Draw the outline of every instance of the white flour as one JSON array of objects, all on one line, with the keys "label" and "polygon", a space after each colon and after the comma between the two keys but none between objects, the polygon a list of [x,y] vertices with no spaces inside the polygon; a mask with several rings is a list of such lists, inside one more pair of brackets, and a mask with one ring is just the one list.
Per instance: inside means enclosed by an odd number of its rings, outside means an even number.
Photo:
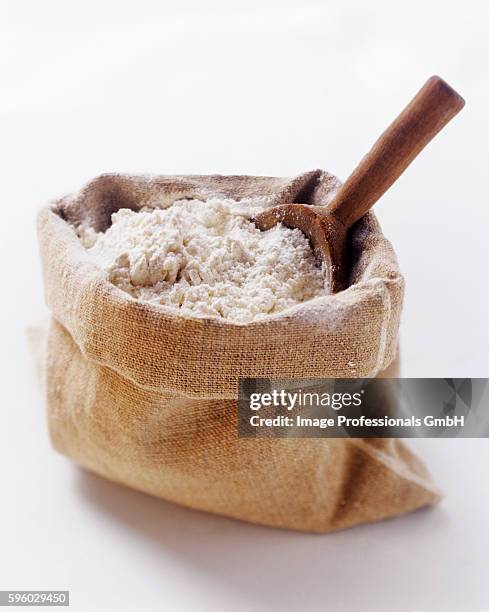
[{"label": "white flour", "polygon": [[265,197],[239,201],[213,198],[205,202],[198,200],[180,200],[165,208],[143,208],[138,212],[122,209],[112,215],[112,225],[103,233],[96,233],[90,228],[78,228],[84,245],[106,271],[111,282],[137,299],[169,306],[188,316],[215,317],[241,323],[246,323],[280,311],[325,293],[323,273],[317,263],[307,240],[301,231],[280,225],[261,233],[249,219],[270,204]]}]

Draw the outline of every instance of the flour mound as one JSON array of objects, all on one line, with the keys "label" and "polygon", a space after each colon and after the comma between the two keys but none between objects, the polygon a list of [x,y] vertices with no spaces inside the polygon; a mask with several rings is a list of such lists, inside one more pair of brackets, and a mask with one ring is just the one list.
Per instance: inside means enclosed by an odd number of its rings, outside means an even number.
[{"label": "flour mound", "polygon": [[266,197],[236,201],[228,199],[213,198],[208,200],[178,200],[165,209],[145,207],[137,212],[127,209],[121,209],[112,215],[112,223],[105,233],[95,233],[92,228],[80,227],[79,232],[83,244],[107,273],[110,282],[137,299],[168,306],[187,316],[220,318],[239,323],[246,323],[257,320],[326,293],[323,274],[316,261],[308,241],[301,231],[278,225],[268,231],[260,232],[250,218],[270,204]]}]

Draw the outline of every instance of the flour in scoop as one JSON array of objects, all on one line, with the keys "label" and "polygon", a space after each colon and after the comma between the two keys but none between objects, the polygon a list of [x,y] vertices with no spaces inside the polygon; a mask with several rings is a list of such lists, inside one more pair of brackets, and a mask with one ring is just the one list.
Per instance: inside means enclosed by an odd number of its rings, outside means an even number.
[{"label": "flour in scoop", "polygon": [[137,212],[127,209],[121,209],[112,215],[112,224],[105,232],[97,233],[90,228],[80,227],[79,232],[83,244],[106,272],[109,281],[138,300],[165,305],[186,316],[219,318],[238,323],[246,323],[263,318],[319,296],[326,294],[324,276],[315,258],[308,241],[299,229],[289,229],[280,224],[265,232],[257,229],[250,218],[271,204],[266,197],[240,200],[212,198],[207,200],[178,200],[166,208],[146,207]]}]

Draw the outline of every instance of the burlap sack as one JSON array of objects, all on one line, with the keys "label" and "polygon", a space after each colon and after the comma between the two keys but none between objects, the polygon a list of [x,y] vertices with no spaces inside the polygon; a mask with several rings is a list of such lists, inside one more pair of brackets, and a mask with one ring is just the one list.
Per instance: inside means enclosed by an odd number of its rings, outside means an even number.
[{"label": "burlap sack", "polygon": [[298,201],[324,205],[340,184],[334,176],[316,170],[293,179],[238,176],[145,177],[105,175],[88,184],[80,193],[63,199],[40,211],[39,234],[47,302],[53,314],[49,335],[46,376],[50,434],[55,447],[81,465],[112,480],[183,505],[267,525],[323,532],[389,517],[435,502],[438,496],[423,465],[398,440],[296,439],[240,439],[237,435],[237,378],[243,376],[287,378],[310,377],[376,377],[393,362],[397,349],[403,283],[393,251],[372,214],[358,223],[353,236],[353,265],[349,288],[340,294],[322,297],[261,321],[245,325],[179,316],[162,306],[139,302],[109,283],[79,241],[74,226],[87,222],[100,232],[109,226],[111,213],[122,207],[135,209],[152,202],[194,197],[271,195],[273,204]]}]

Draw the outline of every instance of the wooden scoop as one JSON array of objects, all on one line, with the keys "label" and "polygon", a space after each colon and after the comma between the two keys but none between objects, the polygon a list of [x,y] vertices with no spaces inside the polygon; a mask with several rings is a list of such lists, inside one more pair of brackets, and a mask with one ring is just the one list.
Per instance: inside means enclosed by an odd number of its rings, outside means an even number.
[{"label": "wooden scoop", "polygon": [[300,228],[309,239],[317,257],[322,260],[331,292],[335,293],[344,289],[347,284],[349,270],[348,245],[348,233],[352,226],[363,217],[404,171],[413,160],[432,139],[465,105],[465,100],[438,76],[432,76],[408,105],[380,137],[339,190],[330,203],[325,206],[319,206],[296,203],[276,206],[257,215],[255,222],[259,229],[267,230],[279,222],[291,228]]}]

